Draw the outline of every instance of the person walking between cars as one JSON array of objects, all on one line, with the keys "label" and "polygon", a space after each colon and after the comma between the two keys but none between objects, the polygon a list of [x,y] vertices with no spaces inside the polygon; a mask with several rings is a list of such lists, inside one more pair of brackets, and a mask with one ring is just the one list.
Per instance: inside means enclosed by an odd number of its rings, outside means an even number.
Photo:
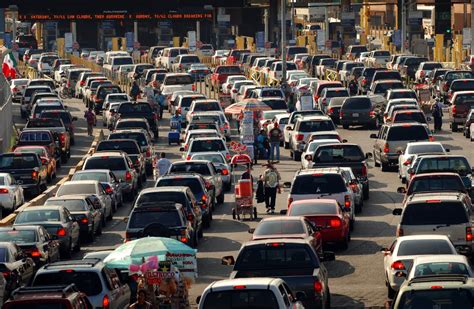
[{"label": "person walking between cars", "polygon": [[161,152],[160,157],[156,164],[156,178],[158,178],[162,176],[167,173],[172,164],[170,160],[166,158],[166,156],[165,152]]},{"label": "person walking between cars", "polygon": [[264,172],[263,177],[264,186],[265,204],[267,209],[267,213],[272,213],[273,215],[275,209],[276,199],[277,192],[280,193],[280,189],[279,184],[281,178],[279,173],[275,167],[271,163],[267,163],[267,168]]},{"label": "person walking between cars", "polygon": [[93,129],[93,125],[94,127],[96,121],[96,117],[93,111],[92,112],[92,108],[90,108],[85,112],[84,117],[86,120],[87,124],[87,128],[88,136],[92,136]]},{"label": "person walking between cars", "polygon": [[136,81],[134,80],[132,84],[132,86],[130,90],[130,96],[132,99],[132,100],[136,102],[140,93],[140,89]]},{"label": "person walking between cars", "polygon": [[255,140],[255,147],[256,153],[254,156],[254,164],[257,164],[258,158],[263,159],[267,159],[268,153],[267,154],[268,140],[265,130],[262,129],[256,137]]},{"label": "person walking between cars", "polygon": [[351,97],[353,95],[356,95],[358,91],[358,84],[356,76],[354,76],[354,78],[350,81],[348,86]]},{"label": "person walking between cars", "polygon": [[159,116],[161,120],[163,117],[163,113],[166,107],[166,101],[165,97],[160,89],[159,89],[155,91],[155,96],[154,94],[155,101],[157,105],[157,108],[159,108]]},{"label": "person walking between cars", "polygon": [[[269,161],[273,161],[275,163],[279,163],[280,157],[280,145],[282,134],[282,132],[277,122],[275,122],[274,127],[269,131],[270,153]],[[276,158],[276,162],[275,162],[275,158]]]},{"label": "person walking between cars", "polygon": [[434,131],[441,131],[442,127],[442,121],[443,113],[442,109],[444,106],[444,104],[438,99],[436,99],[435,103],[433,103],[431,110],[434,122]]}]

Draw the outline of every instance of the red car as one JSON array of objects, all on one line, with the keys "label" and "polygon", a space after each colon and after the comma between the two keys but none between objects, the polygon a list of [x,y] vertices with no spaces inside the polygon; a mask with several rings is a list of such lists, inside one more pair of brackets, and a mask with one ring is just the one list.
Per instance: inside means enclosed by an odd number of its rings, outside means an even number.
[{"label": "red car", "polygon": [[213,73],[211,74],[210,78],[211,88],[220,91],[219,89],[221,89],[221,85],[226,82],[228,76],[233,75],[243,75],[242,71],[238,65],[225,65],[221,66],[217,66]]},{"label": "red car", "polygon": [[323,245],[330,243],[340,245],[342,249],[347,249],[350,238],[350,212],[348,212],[338,205],[337,201],[330,199],[320,199],[316,200],[306,200],[296,201],[291,204],[287,212],[287,216],[303,216],[308,220],[321,229]]},{"label": "red car", "polygon": [[48,183],[51,183],[52,179],[56,178],[57,162],[55,158],[48,152],[48,148],[44,146],[19,146],[14,149],[13,153],[37,153],[41,160],[43,165],[47,166],[47,179]]},{"label": "red car", "polygon": [[272,239],[291,238],[295,238],[308,239],[316,253],[317,253],[319,257],[323,257],[323,248],[322,246],[323,242],[321,234],[313,224],[303,217],[295,217],[281,216],[279,217],[272,217],[261,220],[255,229],[249,229],[249,233],[252,233],[252,240]]}]

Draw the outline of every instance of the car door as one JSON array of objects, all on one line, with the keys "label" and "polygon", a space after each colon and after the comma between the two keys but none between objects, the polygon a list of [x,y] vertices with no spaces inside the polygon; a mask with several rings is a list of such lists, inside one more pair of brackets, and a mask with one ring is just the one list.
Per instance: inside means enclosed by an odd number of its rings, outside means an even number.
[{"label": "car door", "polygon": [[44,240],[44,250],[48,252],[48,256],[51,262],[60,260],[60,254],[59,250],[60,248],[60,244],[58,240],[56,240],[52,239],[49,233],[42,227],[40,227],[39,231],[41,236]]},{"label": "car door", "polygon": [[103,202],[105,206],[106,210],[106,213],[109,214],[112,212],[112,200],[111,196],[106,193],[102,186],[103,185],[97,184],[97,191],[100,198]]},{"label": "car door", "polygon": [[122,199],[122,193],[120,183],[119,181],[113,172],[109,172],[110,183],[112,186],[116,197],[116,201],[120,202]]},{"label": "car door", "polygon": [[94,228],[95,228],[94,233],[99,229],[101,222],[101,218],[99,210],[97,210],[94,206],[92,201],[88,198],[85,199],[87,205],[87,209],[89,213],[89,215],[92,219]]},{"label": "car door", "polygon": [[64,208],[63,211],[62,215],[63,219],[62,218],[63,223],[71,236],[73,244],[78,244],[79,242],[79,236],[80,230],[78,222],[73,219],[68,209]]},{"label": "car door", "polygon": [[212,163],[208,163],[209,168],[213,177],[215,180],[215,184],[216,196],[220,195],[222,192],[223,188],[222,177],[220,173],[218,173],[215,167]]},{"label": "car door", "polygon": [[379,131],[374,145],[374,157],[375,159],[375,155],[378,154],[379,161],[381,159],[382,143],[384,143],[383,136],[387,135],[386,134],[387,128],[388,130],[387,126],[382,126]]}]

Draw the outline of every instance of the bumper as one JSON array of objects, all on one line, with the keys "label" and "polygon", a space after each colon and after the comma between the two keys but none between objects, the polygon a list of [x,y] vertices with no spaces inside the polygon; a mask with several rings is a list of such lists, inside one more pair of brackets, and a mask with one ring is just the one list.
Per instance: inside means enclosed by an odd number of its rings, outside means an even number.
[{"label": "bumper", "polygon": [[387,163],[393,165],[398,165],[398,162],[399,154],[395,153],[382,153],[381,156],[381,160],[383,163]]},{"label": "bumper", "polygon": [[92,224],[80,224],[80,234],[82,235],[86,235],[90,233],[92,229]]},{"label": "bumper", "polygon": [[346,233],[345,232],[343,228],[337,229],[332,228],[328,229],[323,229],[321,232],[323,244],[330,243],[336,243],[341,242],[345,240]]},{"label": "bumper", "polygon": [[452,117],[451,120],[452,123],[460,124],[464,125],[466,121],[467,117]]},{"label": "bumper", "polygon": [[13,202],[9,195],[7,193],[7,196],[0,196],[0,207],[5,208],[3,209],[8,209],[12,210],[13,208]]}]

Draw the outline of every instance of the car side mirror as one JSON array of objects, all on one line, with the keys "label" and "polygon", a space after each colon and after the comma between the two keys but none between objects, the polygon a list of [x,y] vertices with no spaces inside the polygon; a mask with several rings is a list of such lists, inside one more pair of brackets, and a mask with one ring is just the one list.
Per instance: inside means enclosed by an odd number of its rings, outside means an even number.
[{"label": "car side mirror", "polygon": [[347,143],[349,141],[346,139],[342,139],[342,143]]},{"label": "car side mirror", "polygon": [[382,248],[380,251],[385,255],[383,256],[387,256],[391,254],[390,250],[387,248]]},{"label": "car side mirror", "polygon": [[402,213],[402,209],[400,208],[395,208],[394,210],[393,208],[392,214],[396,216],[400,216]]},{"label": "car side mirror", "polygon": [[255,228],[249,228],[248,231],[248,233],[253,234],[255,232]]},{"label": "car side mirror", "polygon": [[327,251],[323,253],[322,261],[323,260],[325,262],[330,261],[334,261],[335,259],[335,253],[330,251]]},{"label": "car side mirror", "polygon": [[370,138],[372,139],[376,139],[377,138],[377,134],[370,134]]},{"label": "car side mirror", "polygon": [[397,192],[401,194],[405,194],[407,191],[405,187],[398,187],[397,190]]},{"label": "car side mirror", "polygon": [[448,154],[450,151],[450,149],[445,149],[445,150]]},{"label": "car side mirror", "polygon": [[221,260],[222,265],[226,265],[228,266],[235,265],[235,260],[233,256],[224,256]]},{"label": "car side mirror", "polygon": [[414,174],[414,172],[413,168],[408,168],[407,172],[410,174]]},{"label": "car side mirror", "polygon": [[305,160],[310,161],[312,161],[312,156],[313,155],[309,154],[305,156]]},{"label": "car side mirror", "polygon": [[294,129],[291,127],[287,126],[285,129],[286,130],[291,131]]},{"label": "car side mirror", "polygon": [[283,185],[284,188],[290,188],[291,186],[291,182],[284,182]]},{"label": "car side mirror", "polygon": [[373,154],[372,156],[372,153],[369,152],[365,154],[366,159],[372,158]]},{"label": "car side mirror", "polygon": [[299,292],[296,292],[295,296],[297,301],[299,301],[303,302],[307,300],[307,298],[306,293],[302,291],[297,291]]},{"label": "car side mirror", "polygon": [[287,215],[288,211],[287,209],[282,209],[284,210],[280,210],[280,214],[283,215]]}]

